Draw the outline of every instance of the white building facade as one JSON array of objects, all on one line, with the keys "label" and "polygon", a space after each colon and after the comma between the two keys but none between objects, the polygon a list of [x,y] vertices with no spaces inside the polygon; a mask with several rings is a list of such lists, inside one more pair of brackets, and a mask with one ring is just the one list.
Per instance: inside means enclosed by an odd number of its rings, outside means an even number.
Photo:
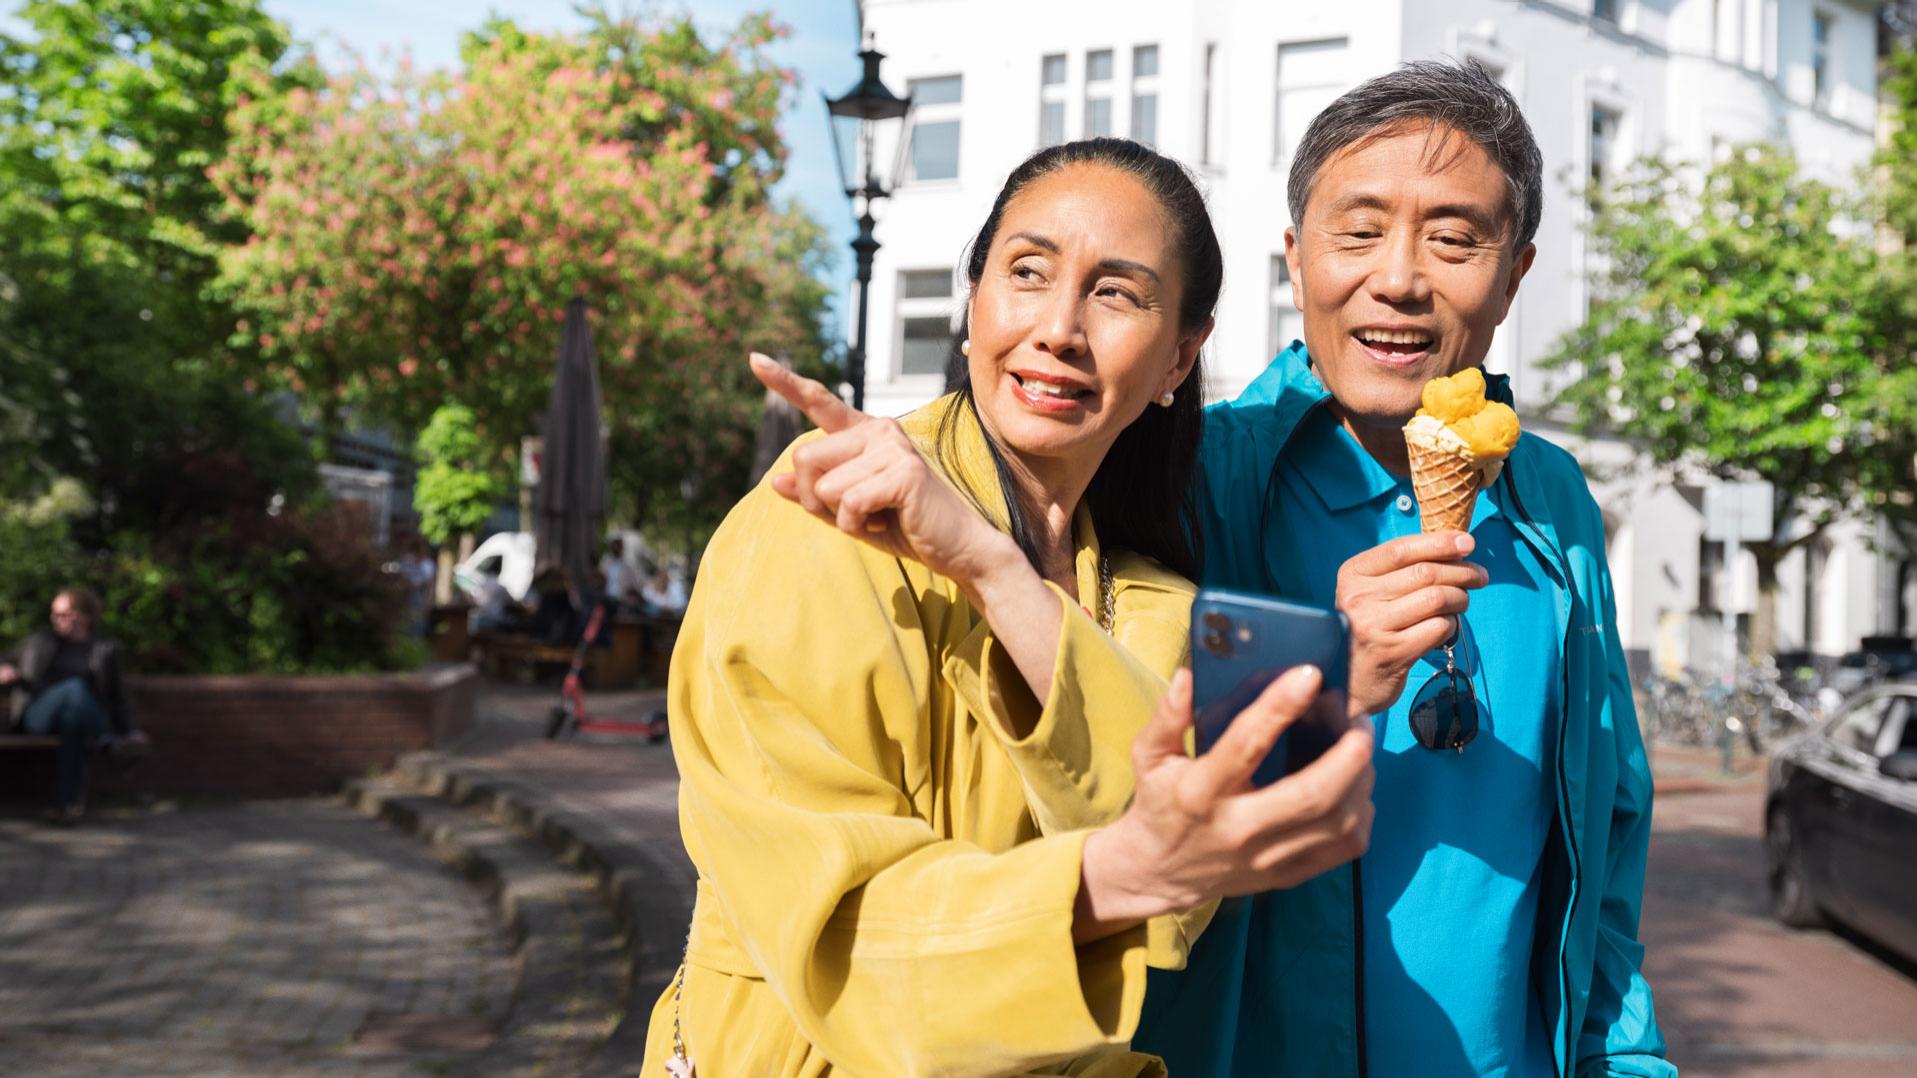
[{"label": "white building facade", "polygon": [[[1490,370],[1509,374],[1529,428],[1573,447],[1595,472],[1629,461],[1623,445],[1582,445],[1544,415],[1553,388],[1538,361],[1586,312],[1582,187],[1649,153],[1702,162],[1733,144],[1761,140],[1791,145],[1810,172],[1841,180],[1870,157],[1877,118],[1875,4],[1844,0],[1362,0],[1313,5],[1293,0],[1193,0],[1180,4],[1126,0],[863,0],[865,26],[887,58],[884,77],[918,102],[897,193],[877,207],[879,250],[870,298],[866,399],[872,411],[898,415],[938,395],[962,284],[955,269],[1007,173],[1039,146],[1103,133],[1137,138],[1190,165],[1206,191],[1225,252],[1225,286],[1207,356],[1209,397],[1231,397],[1301,331],[1282,258],[1290,155],[1311,118],[1341,92],[1408,59],[1475,58],[1508,84],[1529,117],[1546,161],[1546,197],[1534,265],[1487,359]],[[1720,652],[1710,630],[1723,603],[1749,610],[1756,576],[1748,561],[1727,575],[1703,540],[1699,491],[1625,478],[1601,482],[1625,643],[1641,662],[1673,668]],[[1835,656],[1875,633],[1910,632],[1917,582],[1847,526],[1790,560],[1782,571],[1777,630],[1779,648]]]}]

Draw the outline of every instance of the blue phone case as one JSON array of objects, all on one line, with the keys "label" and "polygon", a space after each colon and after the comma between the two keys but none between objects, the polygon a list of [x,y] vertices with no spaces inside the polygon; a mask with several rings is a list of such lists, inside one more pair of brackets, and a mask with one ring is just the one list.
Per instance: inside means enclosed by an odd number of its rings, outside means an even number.
[{"label": "blue phone case", "polygon": [[1256,594],[1203,588],[1194,599],[1191,618],[1195,740],[1199,753],[1209,751],[1240,711],[1253,702],[1266,686],[1289,668],[1305,663],[1318,666],[1326,683],[1317,705],[1282,735],[1253,778],[1261,786],[1308,765],[1330,747],[1348,726],[1344,698],[1348,678],[1349,628],[1343,613]]}]

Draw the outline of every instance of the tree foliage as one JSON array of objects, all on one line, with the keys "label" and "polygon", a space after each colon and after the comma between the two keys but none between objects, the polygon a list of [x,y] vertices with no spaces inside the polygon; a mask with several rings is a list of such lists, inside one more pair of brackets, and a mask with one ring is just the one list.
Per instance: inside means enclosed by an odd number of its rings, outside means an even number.
[{"label": "tree foliage", "polygon": [[1706,170],[1646,161],[1619,189],[1605,193],[1589,231],[1595,258],[1587,320],[1564,338],[1546,364],[1578,372],[1561,397],[1585,431],[1621,434],[1669,472],[1731,479],[1760,478],[1775,484],[1777,520],[1801,522],[1796,530],[1753,547],[1765,600],[1759,611],[1760,643],[1768,640],[1768,607],[1779,559],[1838,517],[1898,509],[1895,494],[1909,489],[1913,450],[1917,450],[1917,411],[1908,392],[1913,334],[1906,299],[1892,293],[1866,201],[1802,175],[1789,153],[1752,145]]},{"label": "tree foliage", "polygon": [[[30,445],[13,444],[12,485],[33,487],[67,474],[85,481],[107,514],[141,491],[146,467],[165,448],[203,428],[198,417],[230,414],[236,405],[228,346],[233,312],[205,295],[221,247],[241,234],[218,214],[222,199],[204,173],[227,148],[224,116],[248,84],[274,94],[306,77],[283,26],[262,12],[255,0],[29,0],[17,13],[31,34],[0,39],[0,397],[0,411],[30,415]],[[254,406],[255,425],[273,422]]]},{"label": "tree foliage", "polygon": [[378,71],[362,63],[312,91],[241,102],[232,119],[234,145],[212,175],[249,236],[224,255],[222,285],[244,313],[235,344],[261,353],[263,377],[296,390],[323,416],[345,408],[413,432],[446,400],[466,405],[493,461],[503,463],[544,410],[567,299],[583,294],[592,305],[616,487],[642,523],[664,523],[689,475],[700,494],[697,517],[712,520],[742,490],[760,398],[741,358],[750,348],[783,354],[816,371],[824,359],[819,230],[799,213],[773,205],[769,192],[785,159],[775,122],[790,76],[762,54],[780,31],[765,18],[749,18],[725,39],[709,43],[686,17],[650,24],[597,12],[584,34],[531,34],[498,19],[467,39],[462,68],[454,72]]},{"label": "tree foliage", "polygon": [[420,515],[420,533],[433,544],[442,545],[454,537],[474,532],[486,523],[498,504],[511,493],[495,454],[491,454],[477,432],[473,410],[459,403],[448,403],[436,410],[418,439],[418,452],[423,464],[415,479],[414,504]]}]

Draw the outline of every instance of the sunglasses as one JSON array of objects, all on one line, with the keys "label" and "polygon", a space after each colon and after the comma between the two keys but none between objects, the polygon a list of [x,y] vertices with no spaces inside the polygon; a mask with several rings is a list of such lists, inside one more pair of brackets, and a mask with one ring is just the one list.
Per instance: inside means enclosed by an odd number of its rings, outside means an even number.
[{"label": "sunglasses", "polygon": [[1419,744],[1432,751],[1453,750],[1459,752],[1477,736],[1479,728],[1479,712],[1469,677],[1457,669],[1454,652],[1459,638],[1455,635],[1444,644],[1445,668],[1427,681],[1414,698],[1409,717],[1411,728]]}]

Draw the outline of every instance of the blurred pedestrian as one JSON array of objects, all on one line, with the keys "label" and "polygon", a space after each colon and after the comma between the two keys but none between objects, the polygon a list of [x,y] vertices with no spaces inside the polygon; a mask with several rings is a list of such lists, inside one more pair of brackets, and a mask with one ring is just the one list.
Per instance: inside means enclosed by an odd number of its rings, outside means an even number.
[{"label": "blurred pedestrian", "polygon": [[683,613],[687,605],[688,599],[684,584],[663,565],[659,565],[640,591],[645,611],[653,616],[677,616]]},{"label": "blurred pedestrian", "polygon": [[59,737],[57,795],[53,818],[68,823],[83,816],[86,771],[89,751],[119,741],[127,748],[142,748],[148,739],[131,724],[122,677],[121,652],[117,642],[94,635],[102,607],[98,596],[83,587],[67,587],[53,598],[49,613],[50,629],[37,632],[0,654],[0,685],[9,688],[14,727],[29,735]]},{"label": "blurred pedestrian", "polygon": [[613,538],[609,542],[599,565],[599,571],[604,580],[601,599],[608,607],[608,614],[617,614],[622,604],[630,603],[635,597],[633,569],[626,561],[623,539]]},{"label": "blurred pedestrian", "polygon": [[437,575],[437,566],[430,548],[424,539],[416,536],[409,541],[398,563],[399,574],[406,587],[406,606],[410,631],[421,638],[430,635],[433,596]]},{"label": "blurred pedestrian", "polygon": [[582,612],[584,608],[564,566],[549,564],[536,573],[530,587],[527,603],[533,609],[525,627],[529,634],[541,642],[571,645],[577,642],[582,626]]}]

